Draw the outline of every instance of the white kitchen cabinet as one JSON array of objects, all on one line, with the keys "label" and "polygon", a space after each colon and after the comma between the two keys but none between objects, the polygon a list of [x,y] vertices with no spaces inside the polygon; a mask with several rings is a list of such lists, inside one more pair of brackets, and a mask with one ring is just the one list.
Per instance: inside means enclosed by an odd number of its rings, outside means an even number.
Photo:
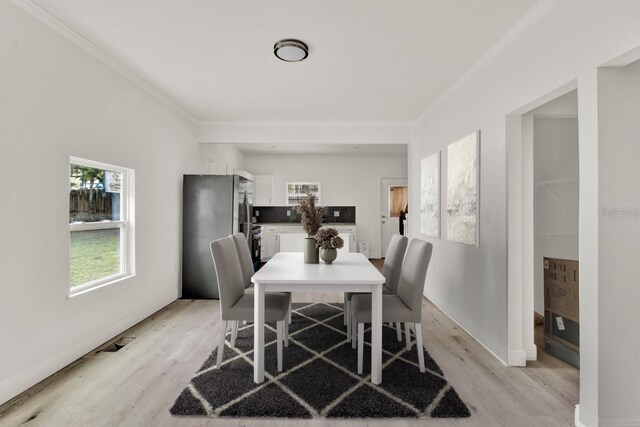
[{"label": "white kitchen cabinet", "polygon": [[268,175],[254,175],[254,206],[272,206],[274,199],[274,176]]},{"label": "white kitchen cabinet", "polygon": [[342,235],[345,240],[348,240],[348,244],[349,252],[356,252],[356,244],[357,238],[356,231],[357,229],[355,225],[330,225],[338,231],[339,235]]},{"label": "white kitchen cabinet", "polygon": [[261,245],[261,260],[265,261],[269,259],[279,251],[278,232],[277,227],[263,226],[262,238]]},{"label": "white kitchen cabinet", "polygon": [[[263,225],[261,257],[262,261],[268,261],[272,256],[281,251],[299,251],[303,250],[303,242],[306,235],[301,225],[296,225],[274,224],[272,225]],[[323,227],[331,228],[335,228],[345,241],[345,247],[340,251],[356,252],[357,246],[356,225],[323,224]]]}]

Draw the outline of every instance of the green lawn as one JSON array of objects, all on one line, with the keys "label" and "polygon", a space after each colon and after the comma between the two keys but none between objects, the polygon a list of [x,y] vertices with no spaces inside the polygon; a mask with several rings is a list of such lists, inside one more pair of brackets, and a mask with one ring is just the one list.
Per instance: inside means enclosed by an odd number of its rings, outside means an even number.
[{"label": "green lawn", "polygon": [[72,287],[86,283],[93,280],[116,274],[120,272],[120,229],[106,229],[103,230],[77,231],[71,232],[70,245],[70,283]]}]

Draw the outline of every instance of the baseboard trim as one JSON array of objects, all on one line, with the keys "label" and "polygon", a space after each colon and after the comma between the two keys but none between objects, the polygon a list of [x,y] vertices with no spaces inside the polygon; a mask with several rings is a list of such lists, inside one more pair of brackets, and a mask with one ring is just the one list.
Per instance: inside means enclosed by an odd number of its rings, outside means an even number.
[{"label": "baseboard trim", "polygon": [[574,419],[574,423],[576,427],[587,427],[580,421],[579,412],[580,405],[578,404],[575,405]]},{"label": "baseboard trim", "polygon": [[511,367],[526,367],[526,363],[527,357],[525,349],[509,349],[507,357],[507,365]]},{"label": "baseboard trim", "polygon": [[[598,425],[602,427],[636,427],[640,426],[640,415],[636,416],[620,417],[600,417],[599,420]],[[575,409],[574,422],[576,427],[588,427],[580,421],[580,404],[576,404]]]},{"label": "baseboard trim", "polygon": [[604,427],[636,427],[640,426],[640,415],[636,416],[610,417],[599,417],[599,426]]},{"label": "baseboard trim", "polygon": [[60,370],[99,346],[133,326],[177,299],[175,295],[170,297],[159,298],[139,310],[123,317],[99,331],[92,333],[90,337],[84,339],[49,357],[37,364],[0,384],[0,405],[12,399]]},{"label": "baseboard trim", "polygon": [[526,360],[529,361],[536,361],[537,359],[537,347],[534,343],[534,345],[526,345],[524,346],[524,350],[526,354]]},{"label": "baseboard trim", "polygon": [[[505,366],[510,366],[502,358],[497,355],[490,349],[480,340],[476,337],[463,326],[459,323],[451,316],[444,310],[434,302],[429,299],[430,302],[435,306],[451,320],[459,327],[463,330],[468,334],[486,350],[499,361]],[[423,294],[423,297],[428,299],[426,295]]]}]

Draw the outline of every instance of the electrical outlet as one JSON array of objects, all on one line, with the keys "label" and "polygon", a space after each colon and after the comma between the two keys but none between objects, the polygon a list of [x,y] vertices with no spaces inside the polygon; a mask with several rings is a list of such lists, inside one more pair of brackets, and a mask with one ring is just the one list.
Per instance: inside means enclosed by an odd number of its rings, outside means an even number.
[{"label": "electrical outlet", "polygon": [[556,319],[558,330],[563,331],[565,330],[564,322],[562,317],[556,317]]},{"label": "electrical outlet", "polygon": [[334,211],[333,213],[334,217],[339,217],[340,215],[340,211]]},{"label": "electrical outlet", "polygon": [[287,216],[291,216],[291,211],[289,210],[287,210],[287,214],[286,212]]},{"label": "electrical outlet", "polygon": [[260,213],[259,210],[255,210],[254,212],[254,216],[259,217]]}]

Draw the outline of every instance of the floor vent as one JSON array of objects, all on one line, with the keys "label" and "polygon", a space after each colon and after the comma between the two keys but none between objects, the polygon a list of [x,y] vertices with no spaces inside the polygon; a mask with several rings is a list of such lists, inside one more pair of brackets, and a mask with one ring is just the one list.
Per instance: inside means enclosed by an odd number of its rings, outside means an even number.
[{"label": "floor vent", "polygon": [[107,346],[100,350],[100,352],[116,352],[120,350],[126,346],[128,344],[136,338],[134,337],[122,337],[108,344]]}]

